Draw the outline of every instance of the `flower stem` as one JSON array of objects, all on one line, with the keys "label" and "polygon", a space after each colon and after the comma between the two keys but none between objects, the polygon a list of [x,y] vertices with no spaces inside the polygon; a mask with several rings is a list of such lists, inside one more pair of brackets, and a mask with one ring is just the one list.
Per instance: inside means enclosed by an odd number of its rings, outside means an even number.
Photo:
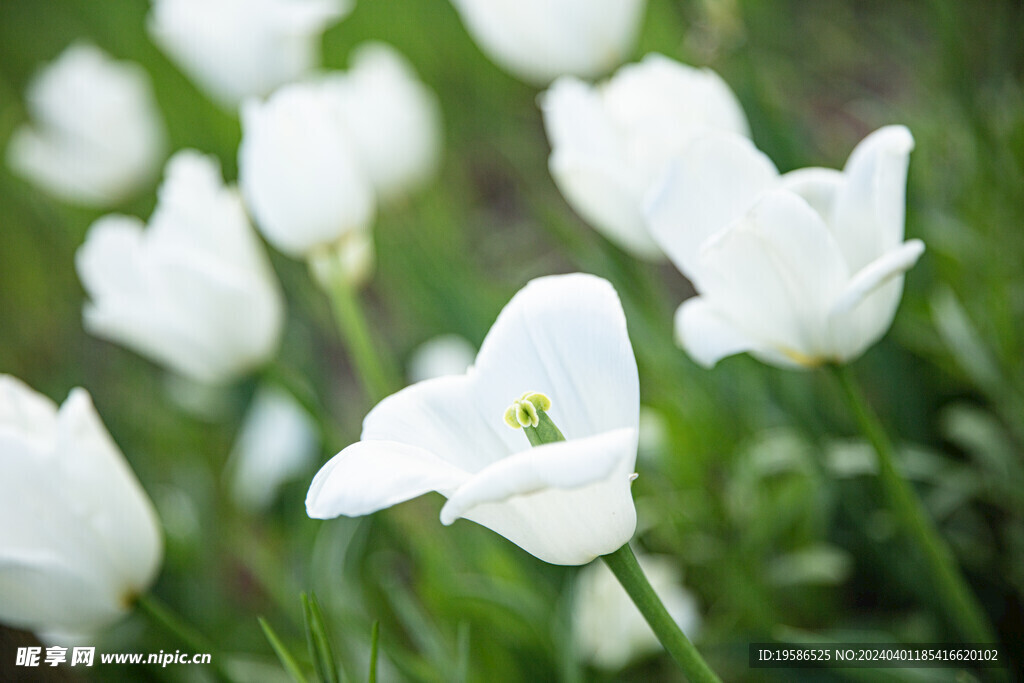
[{"label": "flower stem", "polygon": [[228,672],[217,649],[210,641],[158,599],[151,595],[145,594],[138,597],[136,603],[137,607],[156,623],[174,636],[193,651],[192,654],[211,654],[211,666],[217,679],[226,683],[233,683],[234,679]]},{"label": "flower stem", "polygon": [[379,346],[371,336],[367,322],[354,285],[350,282],[340,263],[334,262],[317,264],[315,278],[329,297],[340,333],[348,349],[350,356],[366,392],[372,402],[376,403],[394,391],[396,383],[392,381],[393,375],[378,352]]},{"label": "flower stem", "polygon": [[710,669],[697,650],[672,618],[644,574],[631,548],[626,544],[614,552],[602,557],[638,608],[662,644],[680,666],[689,680],[695,683],[721,683],[719,677]]},{"label": "flower stem", "polygon": [[832,366],[832,370],[842,388],[847,402],[864,434],[876,452],[879,476],[893,513],[907,535],[913,539],[923,556],[937,595],[951,623],[969,643],[995,643],[997,640],[985,613],[970,590],[954,559],[953,555],[929,518],[919,498],[908,483],[897,470],[894,461],[894,450],[877,416],[869,405],[849,368],[845,366]]}]

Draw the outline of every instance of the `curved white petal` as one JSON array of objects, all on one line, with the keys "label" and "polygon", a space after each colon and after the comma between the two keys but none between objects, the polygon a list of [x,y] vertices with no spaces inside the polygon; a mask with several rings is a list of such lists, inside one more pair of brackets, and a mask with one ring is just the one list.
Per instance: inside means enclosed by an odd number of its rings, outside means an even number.
[{"label": "curved white petal", "polygon": [[468,474],[424,449],[397,442],[365,440],[351,445],[332,458],[318,473],[313,481],[306,498],[306,507],[309,517],[325,519],[341,515],[356,516],[372,513],[431,491],[449,492],[466,480]]},{"label": "curved white petal", "polygon": [[662,257],[661,251],[647,233],[640,208],[648,173],[640,169],[631,168],[626,147],[628,142],[609,115],[598,90],[573,77],[561,77],[540,98],[546,130],[552,149],[548,168],[565,199],[584,220],[620,246],[640,257],[654,259]]},{"label": "curved white petal", "polygon": [[57,444],[60,464],[64,477],[76,483],[64,493],[73,504],[77,513],[87,520],[94,534],[94,542],[99,542],[116,571],[119,585],[138,591],[149,585],[154,578],[162,557],[162,532],[155,510],[128,464],[100,420],[88,393],[82,389],[73,389],[58,413]]},{"label": "curved white petal", "polygon": [[921,240],[915,239],[906,242],[897,249],[888,252],[863,268],[852,277],[834,302],[830,311],[831,316],[841,315],[855,308],[867,297],[891,279],[904,273],[914,266],[925,250],[925,245]]},{"label": "curved white petal", "polygon": [[583,564],[600,555],[612,552],[626,543],[635,531],[636,517],[630,491],[631,476],[636,456],[637,432],[633,427],[597,434],[591,437],[537,446],[499,461],[472,477],[456,490],[442,510],[441,519],[445,525],[460,517],[470,519],[490,528],[541,559],[554,564]]},{"label": "curved white petal", "polygon": [[[512,401],[528,390],[546,393],[554,403],[548,413],[568,439],[584,437],[622,427],[637,428],[639,416],[639,384],[637,368],[618,295],[608,282],[592,275],[571,274],[534,279],[517,293],[501,313],[482,344],[475,368],[479,379],[476,397],[481,413],[498,421]],[[501,424],[510,453],[520,451],[523,436]]]},{"label": "curved white petal", "polygon": [[867,136],[853,151],[844,169],[845,185],[836,198],[834,217],[831,222],[851,272],[856,272],[886,252],[897,247],[903,241],[904,227],[906,180],[910,153],[915,143],[908,129],[903,126],[886,126]]},{"label": "curved white petal", "polygon": [[791,191],[803,198],[823,219],[832,228],[831,222],[834,218],[836,200],[846,181],[842,172],[834,169],[815,167],[808,167],[785,173],[781,178],[781,187]]},{"label": "curved white petal", "polygon": [[846,266],[832,235],[821,218],[803,199],[788,191],[778,190],[765,195],[745,217],[708,241],[701,251],[695,276],[696,286],[711,307],[727,312],[730,320],[757,341],[757,346],[774,349],[802,366],[821,362],[828,353],[826,318],[829,308],[848,278]]},{"label": "curved white petal", "polygon": [[694,361],[707,368],[711,368],[720,360],[728,356],[749,351],[757,347],[757,342],[738,329],[719,311],[702,298],[698,296],[685,301],[677,310],[675,317],[675,328],[677,340]]},{"label": "curved white petal", "polygon": [[506,426],[503,420],[505,408],[524,391],[510,397],[498,412],[486,410],[479,400],[476,387],[476,370],[470,368],[468,375],[449,376],[421,382],[406,388],[384,399],[365,417],[361,438],[365,441],[395,441],[424,449],[462,470],[476,472],[497,460],[520,449],[525,437]]},{"label": "curved white petal", "polygon": [[744,215],[760,195],[778,182],[778,174],[772,162],[745,137],[724,132],[713,132],[701,137],[693,142],[674,160],[661,180],[652,190],[645,204],[644,212],[651,235],[678,268],[688,277],[693,278],[700,247],[706,240]]},{"label": "curved white petal", "polygon": [[339,99],[338,110],[350,134],[355,152],[381,202],[395,199],[414,189],[428,179],[436,169],[441,155],[441,110],[435,94],[420,81],[409,62],[392,46],[378,42],[369,42],[356,47],[350,58],[350,71],[330,80],[328,86]]},{"label": "curved white petal", "polygon": [[642,194],[638,184],[624,174],[621,167],[573,154],[567,151],[554,151],[549,162],[549,169],[565,199],[584,220],[617,245],[636,256],[650,260],[659,260],[665,258],[663,252],[648,233],[641,210]]}]

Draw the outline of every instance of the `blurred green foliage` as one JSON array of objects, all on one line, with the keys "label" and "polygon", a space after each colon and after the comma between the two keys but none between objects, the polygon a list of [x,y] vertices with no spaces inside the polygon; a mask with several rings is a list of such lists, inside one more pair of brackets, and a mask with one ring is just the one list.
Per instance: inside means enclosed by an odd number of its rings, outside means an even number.
[{"label": "blurred green foliage", "polygon": [[[622,296],[640,366],[643,401],[668,419],[669,445],[653,462],[643,462],[634,490],[640,516],[639,545],[678,558],[705,617],[699,647],[724,680],[765,680],[772,671],[747,669],[747,642],[777,639],[943,641],[950,632],[937,618],[916,557],[893,531],[863,449],[827,375],[778,371],[741,356],[704,372],[672,344],[671,314],[690,289],[674,268],[636,263],[583,224],[562,201],[546,170],[547,147],[534,91],[498,70],[480,54],[445,0],[361,0],[352,15],[324,36],[324,66],[343,69],[351,47],[369,38],[390,42],[406,55],[442,100],[447,157],[434,185],[381,216],[375,228],[379,268],[364,297],[381,347],[403,361],[417,344],[439,333],[458,332],[478,345],[503,303],[530,277],[577,269],[609,277]],[[653,50],[719,71],[737,93],[752,124],[754,141],[785,170],[807,165],[839,166],[864,134],[886,123],[906,123],[916,138],[909,177],[907,234],[924,239],[929,251],[907,278],[905,298],[891,333],[854,367],[891,432],[903,443],[904,464],[1019,666],[1024,629],[1024,45],[1024,6],[1014,0],[903,2],[875,0],[651,0],[636,57]],[[544,565],[499,536],[465,521],[444,529],[437,520],[441,497],[430,496],[363,520],[309,521],[302,505],[307,480],[287,489],[268,513],[252,517],[231,506],[221,472],[256,378],[233,388],[225,415],[195,417],[168,401],[164,372],[131,352],[85,335],[73,255],[98,212],[58,204],[1,168],[0,173],[0,368],[60,401],[72,386],[88,387],[108,427],[159,508],[167,533],[166,559],[155,593],[217,642],[254,681],[285,676],[256,621],[263,615],[310,674],[299,592],[316,590],[346,679],[366,680],[373,622],[380,621],[380,680],[610,680],[575,660],[569,632],[569,596],[575,569]],[[26,115],[20,98],[37,67],[80,37],[148,69],[175,148],[192,147],[218,155],[230,180],[236,176],[237,119],[214,106],[150,43],[144,30],[145,0],[4,0],[0,5],[0,146]],[[297,262],[273,256],[291,308],[280,364],[328,414],[336,441],[325,445],[324,459],[355,439],[367,405],[333,329],[329,308]],[[106,651],[156,651],[172,645],[136,614],[107,634]],[[616,680],[678,680],[670,660],[654,657],[614,676]],[[190,681],[195,669],[138,667],[115,675]],[[148,217],[156,198],[151,190],[119,210]],[[871,679],[872,671],[839,670],[834,678]],[[915,672],[892,671],[896,680],[925,680]]]}]

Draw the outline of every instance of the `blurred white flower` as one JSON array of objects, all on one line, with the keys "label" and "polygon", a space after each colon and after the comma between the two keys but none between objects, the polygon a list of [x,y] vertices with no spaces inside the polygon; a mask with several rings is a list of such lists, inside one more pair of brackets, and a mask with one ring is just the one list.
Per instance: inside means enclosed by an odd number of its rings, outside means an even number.
[{"label": "blurred white flower", "polygon": [[666,452],[670,442],[670,435],[667,421],[661,412],[648,406],[641,406],[639,417],[639,431],[638,454],[639,459],[646,463],[653,463],[659,460],[667,460],[672,455]]},{"label": "blurred white flower", "polygon": [[339,111],[339,99],[326,83],[285,85],[265,101],[249,100],[242,107],[243,136],[239,150],[240,187],[259,229],[276,248],[294,257],[307,257],[318,251],[346,249],[346,243],[352,240],[366,242],[376,208],[374,191]]},{"label": "blurred white flower", "polygon": [[428,180],[437,167],[441,152],[441,114],[436,95],[419,80],[410,64],[392,47],[383,43],[374,42],[361,45],[351,54],[349,71],[328,76],[325,81],[339,100],[339,111],[361,166],[381,202],[406,194]]},{"label": "blurred white flower", "polygon": [[[462,516],[492,529],[544,561],[556,564],[583,564],[623,546],[635,532],[636,518],[630,487],[636,457],[639,402],[638,374],[621,305],[613,288],[605,281],[590,275],[575,274],[534,279],[503,310],[484,341],[475,365],[463,375],[437,378],[416,384],[381,401],[364,420],[362,440],[338,453],[316,476],[307,495],[307,511],[312,518],[365,515],[434,490],[449,498],[440,517],[446,525]],[[550,398],[549,417],[568,439],[529,447],[526,431],[510,429],[505,422],[508,406],[525,392],[542,392]]]},{"label": "blurred white flower", "polygon": [[408,368],[409,380],[414,383],[439,377],[464,374],[473,363],[476,351],[472,344],[459,335],[450,334],[435,337],[425,342],[415,349],[409,361]]},{"label": "blurred white flower", "polygon": [[223,106],[233,110],[247,97],[267,95],[279,86],[297,80],[319,65],[319,44],[321,35],[329,24],[343,18],[352,8],[353,0],[154,0],[147,24],[151,37],[205,92]]},{"label": "blurred white flower", "polygon": [[670,159],[687,153],[688,145],[714,129],[745,136],[749,133],[743,109],[726,83],[713,70],[693,68],[657,54],[648,54],[641,62],[623,67],[609,80],[595,87],[573,77],[560,77],[542,97],[541,104],[552,150],[549,163],[551,173],[567,202],[591,225],[632,254],[648,259],[663,259],[662,251],[650,236],[643,212],[643,201],[667,169]]},{"label": "blurred white flower", "polygon": [[117,204],[155,179],[165,148],[165,131],[145,70],[133,63],[114,60],[96,46],[76,42],[38,73],[29,84],[26,94],[26,107],[33,121],[20,127],[12,134],[7,151],[8,163],[14,171],[60,199],[85,205],[102,207]]},{"label": "blurred white flower", "polygon": [[291,395],[274,387],[263,387],[256,393],[237,438],[227,469],[230,474],[232,498],[240,507],[251,510],[261,510],[271,504],[281,485],[305,473],[316,462],[319,440],[314,420]]},{"label": "blurred white flower", "polygon": [[887,126],[866,137],[852,153],[843,171],[810,167],[779,176],[770,162],[750,144],[722,136],[704,138],[700,155],[678,161],[649,207],[653,234],[676,265],[692,280],[700,296],[685,301],[676,314],[676,330],[682,344],[696,361],[709,367],[725,356],[747,351],[765,362],[786,367],[809,367],[828,362],[847,362],[859,356],[885,333],[891,324],[902,293],[903,273],[913,266],[925,249],[920,239],[903,242],[906,174],[914,139],[904,126]]},{"label": "blurred white flower", "polygon": [[[578,655],[585,661],[597,667],[610,671],[620,670],[630,663],[662,649],[661,644],[637,608],[609,568],[603,563],[595,563],[581,570],[576,581],[572,611],[573,633]],[[700,617],[694,597],[682,587],[679,571],[670,558],[636,553],[640,566],[671,616],[688,638],[693,639],[700,625]]]},{"label": "blurred white flower", "polygon": [[217,161],[186,149],[171,158],[148,229],[138,218],[111,214],[93,224],[75,258],[79,276],[91,300],[84,309],[85,326],[91,333],[125,345],[197,381],[209,383],[225,382],[265,362],[275,353],[283,322],[283,301],[276,279],[260,244],[247,219],[237,191],[223,186]]},{"label": "blurred white flower", "polygon": [[135,597],[150,587],[157,573],[163,552],[159,521],[148,497],[97,415],[87,391],[74,388],[61,408],[10,375],[0,375],[0,516],[5,521],[0,526],[0,623],[45,634],[88,635],[116,621],[129,610]]},{"label": "blurred white flower", "polygon": [[595,78],[614,68],[626,58],[632,49],[643,18],[647,0],[451,0],[468,31],[483,52],[498,65],[520,79],[536,85],[545,85],[561,74]]}]

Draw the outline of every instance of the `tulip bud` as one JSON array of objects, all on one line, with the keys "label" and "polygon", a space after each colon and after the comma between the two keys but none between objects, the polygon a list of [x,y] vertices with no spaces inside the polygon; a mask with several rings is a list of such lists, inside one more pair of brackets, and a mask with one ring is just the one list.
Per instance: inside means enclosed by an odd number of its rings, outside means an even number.
[{"label": "tulip bud", "polygon": [[268,360],[276,350],[283,322],[283,302],[274,274],[248,221],[236,190],[223,187],[217,163],[211,158],[186,149],[171,159],[148,230],[138,218],[116,215],[102,217],[90,229],[75,258],[78,272],[91,301],[84,309],[85,326],[91,333],[124,344],[192,379],[208,383],[225,382]]},{"label": "tulip bud", "polygon": [[376,212],[373,188],[362,169],[355,148],[346,132],[337,100],[326,84],[293,84],[280,89],[264,102],[249,100],[242,107],[243,138],[239,150],[240,187],[261,232],[278,249],[295,257],[306,257],[319,248],[330,247],[360,231],[368,229]]},{"label": "tulip bud", "polygon": [[156,175],[165,147],[165,133],[146,73],[137,64],[115,61],[92,44],[78,43],[71,46],[35,76],[26,92],[26,106],[34,122],[19,127],[11,137],[7,152],[9,164],[13,170],[57,198],[84,205],[102,207],[117,204],[151,182]]},{"label": "tulip bud", "polygon": [[100,420],[86,390],[74,388],[61,408],[10,375],[0,375],[0,515],[5,521],[0,527],[0,622],[39,633],[90,634],[116,621],[129,609],[135,598],[152,584],[161,562],[162,542],[160,524],[150,500]]},{"label": "tulip bud", "polygon": [[544,85],[561,75],[596,77],[614,68],[627,57],[635,41],[646,6],[645,0],[474,0],[451,0],[467,29],[484,53],[497,64],[522,80],[538,85]]},{"label": "tulip bud", "polygon": [[297,80],[319,64],[319,38],[329,24],[344,17],[351,10],[352,0],[154,0],[147,24],[151,37],[204,91],[224,107],[233,110],[247,97],[267,95],[279,86]]}]

